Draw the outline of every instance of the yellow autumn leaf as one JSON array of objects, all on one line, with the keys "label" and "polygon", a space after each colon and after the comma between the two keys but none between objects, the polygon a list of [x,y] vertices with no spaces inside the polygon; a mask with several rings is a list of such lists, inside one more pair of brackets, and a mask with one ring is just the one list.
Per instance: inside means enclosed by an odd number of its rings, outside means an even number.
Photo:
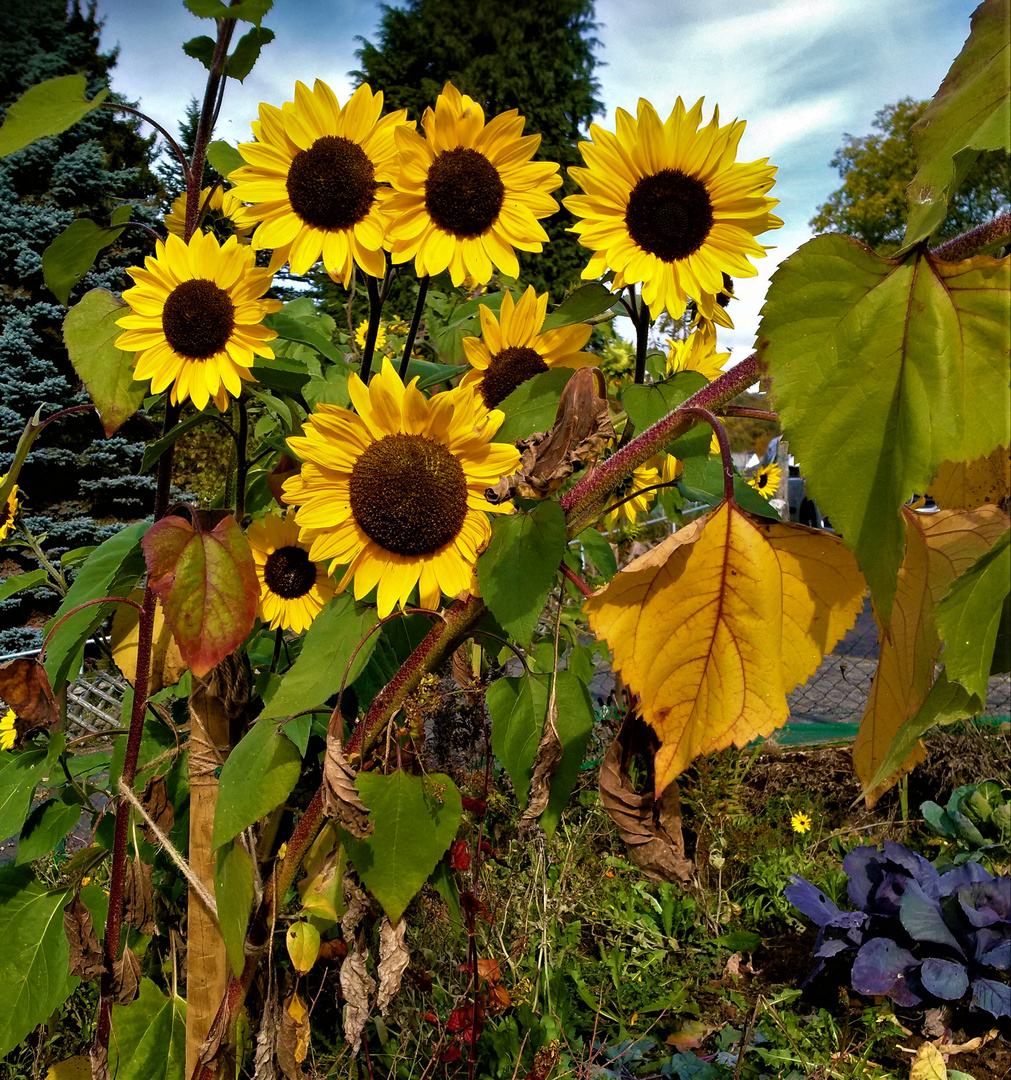
[{"label": "yellow autumn leaf", "polygon": [[310,923],[303,921],[295,921],[288,929],[286,936],[286,944],[288,953],[294,967],[300,973],[306,973],[311,969],[318,956],[321,940],[319,931]]},{"label": "yellow autumn leaf", "polygon": [[[973,511],[945,510],[932,514],[920,514],[905,508],[906,545],[889,626],[880,630],[879,660],[853,749],[854,770],[865,787],[874,779],[900,726],[920,709],[932,685],[941,643],[934,622],[934,609],[954,580],[990,548],[1008,526],[1008,516],[995,506],[985,506]],[[924,758],[924,749],[919,742],[903,764],[864,795],[870,808],[880,796]]]},{"label": "yellow autumn leaf", "polygon": [[642,714],[661,740],[655,763],[655,787],[657,795],[698,756],[770,734],[788,719],[787,694],[814,673],[823,658],[855,623],[866,588],[853,556],[836,536],[801,526],[753,518],[725,502],[706,518],[695,522],[628,566],[586,604],[590,625],[598,639],[606,639],[625,684],[639,695]]},{"label": "yellow autumn leaf", "polygon": [[[154,619],[149,688],[150,695],[156,693],[165,687],[177,683],[187,668],[164,616],[164,611],[160,601],[156,601]],[[129,605],[117,605],[117,610],[112,624],[111,641],[113,660],[131,685],[135,683],[139,629],[139,612]],[[139,604],[143,603],[144,591],[139,589],[132,592],[128,598]]]},{"label": "yellow autumn leaf", "polygon": [[307,1008],[298,994],[293,992],[286,1005],[286,1011],[293,1025],[295,1037],[293,1051],[293,1056],[298,1065],[305,1061],[308,1051],[310,1036],[310,1027]]},{"label": "yellow autumn leaf", "polygon": [[921,1044],[911,1065],[909,1080],[946,1080],[948,1074],[944,1059],[937,1046],[930,1042]]},{"label": "yellow autumn leaf", "polygon": [[955,509],[975,509],[985,504],[997,504],[1011,495],[1011,453],[1008,446],[998,448],[988,456],[969,462],[946,462],[942,464],[935,479],[930,486],[929,493],[939,507]]},{"label": "yellow autumn leaf", "polygon": [[50,1067],[44,1080],[91,1080],[92,1074],[91,1062],[88,1056],[77,1055],[55,1064]]}]

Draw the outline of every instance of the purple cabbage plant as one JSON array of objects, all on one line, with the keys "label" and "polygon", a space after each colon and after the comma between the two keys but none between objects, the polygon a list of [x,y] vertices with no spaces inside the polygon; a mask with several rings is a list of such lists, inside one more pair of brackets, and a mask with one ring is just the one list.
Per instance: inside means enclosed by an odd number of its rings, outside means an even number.
[{"label": "purple cabbage plant", "polygon": [[817,963],[808,981],[819,973],[831,957],[852,958],[851,985],[858,994],[887,996],[902,1007],[968,1004],[995,1017],[1011,1016],[1011,875],[995,877],[975,861],[941,872],[925,859],[899,843],[885,841],[883,851],[866,845],[849,851],[843,862],[849,898],[858,910],[843,911],[813,884],[795,874],[785,890],[786,899],[821,928],[813,951]]}]

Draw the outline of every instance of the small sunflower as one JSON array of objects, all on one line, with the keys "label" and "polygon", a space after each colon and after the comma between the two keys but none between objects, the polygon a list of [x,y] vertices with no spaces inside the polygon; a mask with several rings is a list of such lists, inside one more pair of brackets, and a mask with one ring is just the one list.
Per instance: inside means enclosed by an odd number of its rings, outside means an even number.
[{"label": "small sunflower", "polygon": [[661,483],[661,474],[652,462],[647,462],[635,469],[632,475],[621,482],[613,491],[608,506],[614,506],[608,515],[608,527],[613,530],[623,517],[630,523],[635,522],[639,512],[648,510],[656,497],[655,487]]},{"label": "small sunflower", "polygon": [[683,472],[683,464],[679,459],[672,455],[668,454],[664,454],[660,471],[662,484],[672,484],[678,480]]},{"label": "small sunflower", "polygon": [[558,211],[558,204],[549,194],[563,183],[555,163],[530,161],[540,142],[540,135],[522,136],[525,120],[514,109],[498,115],[486,125],[481,106],[447,82],[433,109],[427,108],[421,121],[426,138],[403,126],[395,134],[401,159],[393,180],[395,193],[388,202],[393,261],[398,264],[414,257],[417,275],[433,275],[449,269],[454,286],[460,286],[469,275],[477,285],[489,282],[495,266],[511,278],[519,275],[519,264],[513,248],[539,253],[548,237],[538,220]]},{"label": "small sunflower", "polygon": [[810,831],[812,827],[812,820],[810,816],[803,812],[797,812],[792,815],[791,820],[791,826],[794,832],[800,834],[804,834]]},{"label": "small sunflower", "polygon": [[655,319],[665,307],[675,321],[684,313],[687,295],[694,298],[705,317],[714,319],[717,295],[723,291],[724,275],[755,276],[747,256],[762,257],[767,251],[754,237],[784,223],[770,212],[779,201],[765,196],[774,184],[775,169],[764,159],[749,164],[735,162],[737,147],[745,126],[740,120],[721,127],[717,108],[711,122],[701,130],[702,99],[688,112],[680,98],[664,124],[650,103],[640,98],[637,118],[618,108],[616,134],[591,124],[591,141],[578,144],[587,168],[571,168],[570,173],[586,193],[565,198],[564,204],[579,220],[573,228],[581,244],[595,253],[581,275],[592,280],[614,270],[613,289],[642,282],[642,296]]},{"label": "small sunflower", "polygon": [[341,592],[353,578],[355,599],[361,599],[377,586],[379,616],[387,616],[398,603],[403,608],[416,584],[424,607],[437,608],[441,593],[454,597],[473,589],[475,560],[491,538],[487,513],[510,511],[485,500],[485,490],[516,470],[520,456],[515,447],[490,441],[504,418],[500,411],[489,411],[469,386],[424,398],[415,378],[405,387],[388,359],[367,387],[354,373],[349,380],[349,392],[357,413],[324,403],[306,420],[305,435],[287,441],[303,461],[300,474],[284,483],[284,501],[296,505],[301,542],[310,543],[310,559],[347,567],[336,589]]},{"label": "small sunflower", "polygon": [[[4,505],[0,507],[0,541],[5,540],[14,530],[16,517],[19,507],[18,488],[15,484],[6,499]],[[6,480],[7,474],[2,474],[0,478],[0,485]]]},{"label": "small sunflower", "polygon": [[13,747],[17,739],[16,722],[17,718],[13,709],[7,709],[6,713],[0,718],[0,750],[6,751],[10,751]]},{"label": "small sunflower", "polygon": [[538,295],[531,285],[516,304],[510,294],[504,295],[499,319],[486,305],[479,305],[482,337],[463,338],[464,351],[472,369],[462,380],[462,385],[474,385],[489,408],[494,408],[520,385],[537,374],[559,367],[577,369],[594,364],[597,358],[580,351],[592,334],[592,327],[582,323],[541,333],[547,309],[548,293]]},{"label": "small sunflower", "polygon": [[[366,342],[369,324],[369,320],[365,319],[360,322],[355,332],[354,338],[359,349],[364,349]],[[375,345],[376,350],[381,350],[385,345],[387,340],[386,331],[381,323],[377,333]]]},{"label": "small sunflower", "polygon": [[667,339],[670,349],[668,356],[667,370],[670,375],[680,371],[697,371],[710,382],[722,375],[723,365],[730,359],[730,352],[717,353],[715,333],[711,333],[712,323],[707,322],[684,340]]},{"label": "small sunflower", "polygon": [[126,330],[114,342],[121,350],[137,352],[133,377],[139,381],[150,379],[152,392],[158,394],[170,385],[173,405],[190,398],[199,410],[211,400],[224,412],[230,395],[239,396],[242,380],[253,381],[249,370],[256,356],[273,358],[273,351],[265,344],[278,335],[261,324],[266,314],[280,310],[280,301],[261,298],[273,278],[273,268],[256,269],[254,252],[231,237],[220,247],[212,234],[195,233],[188,245],[175,235],[157,243],[155,256],[146,257],[144,268],[127,268],[136,285],[122,295],[133,311],[116,322]]},{"label": "small sunflower", "polygon": [[773,463],[761,467],[748,481],[749,485],[765,498],[770,501],[777,493],[781,478],[781,469],[777,464]]},{"label": "small sunflower", "polygon": [[385,273],[384,241],[386,222],[382,206],[390,194],[388,184],[397,154],[393,133],[399,128],[414,129],[402,109],[381,117],[383,93],[373,94],[367,83],[358,88],[343,108],[329,85],[317,79],[311,92],[303,82],[296,82],[294,102],[285,102],[281,108],[261,103],[258,120],[251,124],[256,141],[237,147],[247,164],[230,174],[236,196],[252,205],[247,213],[260,222],[252,241],[255,248],[287,249],[292,273],[304,275],[321,256],[329,276],[347,288],[355,264],[377,278]]},{"label": "small sunflower", "polygon": [[[231,189],[226,190],[219,185],[202,189],[200,196],[200,206],[204,213],[201,227],[223,240],[234,233],[241,243],[248,243],[248,238],[256,226],[256,219],[250,216],[248,210]],[[169,233],[184,239],[187,195],[184,190],[173,202],[169,213],[165,218],[165,225]]]},{"label": "small sunflower", "polygon": [[246,533],[252,552],[260,588],[259,616],[273,630],[284,628],[299,634],[307,630],[320,610],[334,595],[334,583],[323,566],[310,560],[308,546],[298,539],[299,530],[293,515],[283,519],[269,512],[262,522],[252,522]]}]

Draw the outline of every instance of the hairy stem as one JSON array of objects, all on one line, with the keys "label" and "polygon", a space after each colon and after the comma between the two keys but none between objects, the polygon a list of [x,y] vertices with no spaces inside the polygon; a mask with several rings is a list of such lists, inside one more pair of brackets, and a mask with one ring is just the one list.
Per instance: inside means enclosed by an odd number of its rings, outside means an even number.
[{"label": "hairy stem", "polygon": [[931,253],[936,258],[945,261],[960,261],[983,251],[1011,243],[1011,213],[1004,213],[984,224],[976,227],[934,248]]}]

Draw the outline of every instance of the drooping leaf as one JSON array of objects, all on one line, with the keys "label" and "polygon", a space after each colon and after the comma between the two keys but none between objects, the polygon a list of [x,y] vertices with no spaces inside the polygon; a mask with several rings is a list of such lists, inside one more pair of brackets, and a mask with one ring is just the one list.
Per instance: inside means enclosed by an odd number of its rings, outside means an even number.
[{"label": "drooping leaf", "polygon": [[0,129],[0,157],[7,156],[41,138],[62,133],[102,103],[109,94],[108,88],[101,89],[90,101],[86,97],[86,77],[78,74],[51,79],[30,88],[7,109],[6,117]]},{"label": "drooping leaf", "polygon": [[394,774],[359,773],[356,784],[362,799],[369,808],[369,818],[374,826],[374,834],[364,839],[355,839],[345,834],[344,841],[349,856],[362,880],[380,903],[392,923],[397,922],[410,902],[430,875],[455,836],[462,816],[462,802],[459,790],[448,775],[438,773],[415,776],[398,769]]},{"label": "drooping leaf", "polygon": [[53,852],[68,832],[76,826],[82,814],[82,804],[65,795],[61,800],[50,799],[35,808],[27,820],[18,843],[16,864],[24,865]]},{"label": "drooping leaf", "polygon": [[595,719],[593,704],[587,686],[570,671],[559,671],[557,675],[556,691],[557,713],[556,727],[562,747],[562,756],[551,780],[549,801],[538,822],[550,840],[560,820],[579,775]]},{"label": "drooping leaf", "polygon": [[725,503],[711,515],[682,529],[619,573],[585,605],[592,630],[611,647],[614,666],[628,687],[640,695],[642,714],[661,740],[655,763],[657,796],[697,756],[769,734],[788,719],[786,695],[814,672],[821,660],[854,624],[863,601],[864,583],[853,559],[838,538],[807,527],[753,520]]},{"label": "drooping leaf", "polygon": [[251,858],[243,845],[230,840],[216,851],[213,885],[221,934],[232,970],[237,976],[241,974],[245,963],[244,945],[249,916],[254,897],[253,868]]},{"label": "drooping leaf", "polygon": [[214,140],[209,144],[207,152],[207,161],[221,176],[226,177],[232,172],[244,166],[245,162],[238,150],[234,146],[223,140]]},{"label": "drooping leaf", "polygon": [[196,16],[205,18],[241,20],[259,25],[262,19],[272,7],[274,0],[244,0],[238,3],[226,4],[216,0],[185,0],[185,6]]},{"label": "drooping leaf", "polygon": [[611,309],[619,302],[617,297],[605,286],[595,281],[579,287],[545,318],[542,328],[542,332],[560,328],[583,322]]},{"label": "drooping leaf", "polygon": [[493,524],[491,540],[477,562],[477,574],[483,598],[499,623],[522,644],[528,647],[550,590],[555,583],[559,567],[566,549],[566,528],[564,512],[556,501],[545,501],[530,512],[499,516]]},{"label": "drooping leaf", "polygon": [[37,1025],[46,1021],[63,1003],[79,982],[70,976],[68,943],[63,927],[63,909],[72,896],[72,890],[64,889],[50,892],[35,878],[29,868],[9,865],[0,868],[0,959],[0,983],[5,989],[4,1007],[0,1012],[0,1056],[4,1056],[20,1044]]},{"label": "drooping leaf", "polygon": [[759,347],[768,360],[776,406],[793,451],[802,463],[811,493],[853,550],[869,584],[882,622],[888,625],[904,543],[904,525],[899,510],[912,494],[926,491],[944,461],[975,460],[1007,442],[1011,411],[1008,387],[1011,364],[1011,330],[1007,319],[1010,262],[982,256],[956,263],[940,262],[918,251],[903,259],[885,259],[846,237],[827,235],[810,240],[780,266],[772,280],[759,331]]},{"label": "drooping leaf", "polygon": [[45,569],[38,569],[21,574],[13,574],[4,579],[0,585],[0,601],[5,600],[21,592],[36,588],[49,577]]},{"label": "drooping leaf", "polygon": [[954,509],[974,509],[985,504],[998,504],[1011,496],[1011,455],[1007,446],[1000,446],[990,455],[971,462],[946,462],[941,465],[935,478],[931,484],[928,492],[939,507]]},{"label": "drooping leaf", "polygon": [[907,191],[910,211],[903,243],[907,247],[926,238],[943,223],[950,200],[981,150],[1011,149],[1011,66],[1008,27],[1011,22],[1010,0],[984,0],[972,15],[970,35],[922,117],[913,125],[912,132],[917,171]]},{"label": "drooping leaf", "polygon": [[218,849],[255,822],[268,814],[285,801],[293,789],[301,772],[302,758],[297,748],[281,731],[279,721],[260,719],[255,722],[249,731],[231,751],[221,770],[212,837],[212,848]]},{"label": "drooping leaf", "polygon": [[112,213],[110,226],[100,226],[88,219],[78,218],[53,240],[43,253],[42,264],[44,279],[47,286],[64,306],[68,305],[70,292],[92,268],[100,251],[117,240],[123,231],[123,225],[130,217],[133,208],[127,204],[119,207]]},{"label": "drooping leaf", "polygon": [[[375,609],[355,602],[349,593],[343,593],[336,596],[321,610],[307,632],[300,655],[261,714],[261,719],[285,717],[320,705],[339,690],[353,653],[378,620]],[[373,634],[361,645],[347,675],[348,686],[360,675],[375,649],[379,634]]]},{"label": "drooping leaf", "polygon": [[128,1006],[114,1005],[112,1009],[112,1032],[109,1049],[109,1072],[118,1080],[185,1080],[186,1002],[180,997],[164,995],[150,979],[141,979],[139,997]]},{"label": "drooping leaf", "polygon": [[945,643],[944,656],[945,668],[949,679],[959,682],[972,694],[985,700],[995,646],[1008,595],[1011,591],[1011,532],[1005,532],[996,542],[991,550],[982,555],[967,571],[953,581],[949,594],[938,605],[936,616],[937,628]]},{"label": "drooping leaf", "polygon": [[250,73],[258,58],[263,47],[275,38],[274,32],[266,28],[256,26],[240,38],[228,60],[226,70],[227,76],[242,82]]},{"label": "drooping leaf", "polygon": [[[95,548],[81,568],[59,609],[46,627],[46,633],[50,632],[58,620],[87,601],[107,596],[125,597],[136,587],[144,571],[141,540],[151,524],[145,520],[127,526]],[[77,677],[71,668],[87,640],[96,628],[118,605],[111,603],[88,606],[65,619],[55,631],[46,649],[45,666],[52,687],[57,693],[69,676]]]},{"label": "drooping leaf", "polygon": [[287,951],[294,967],[300,973],[306,973],[312,968],[318,956],[320,947],[320,933],[312,924],[302,920],[293,922],[289,927],[285,937]]},{"label": "drooping leaf", "polygon": [[22,737],[35,730],[52,730],[60,726],[61,716],[44,668],[34,657],[22,657],[11,661],[0,667],[0,699],[16,713],[18,721],[18,734]]},{"label": "drooping leaf", "polygon": [[562,390],[574,373],[570,368],[555,368],[536,375],[524,382],[496,407],[505,413],[505,419],[493,438],[499,442],[513,442],[537,432],[550,430],[554,423]]},{"label": "drooping leaf", "polygon": [[497,680],[490,685],[486,693],[486,703],[491,723],[493,753],[506,770],[513,785],[518,805],[522,808],[526,807],[530,784],[530,775],[546,715],[550,679],[545,675],[526,675],[517,678],[508,677]]},{"label": "drooping leaf", "polygon": [[161,600],[181,655],[196,676],[205,675],[244,640],[255,622],[259,591],[252,554],[244,534],[230,514],[215,520],[214,516],[199,511],[194,516],[196,525],[181,517],[169,516],[150,527],[142,542],[152,589]]},{"label": "drooping leaf", "polygon": [[[920,710],[930,690],[941,643],[934,622],[934,610],[955,577],[970,567],[975,559],[987,551],[1007,526],[1007,516],[993,506],[973,511],[944,511],[924,516],[904,508],[906,552],[897,580],[897,589],[890,626],[882,631],[879,660],[853,749],[854,768],[864,786],[876,775],[901,725]],[[923,759],[924,751],[915,743],[909,756],[896,773],[865,793],[870,806],[896,781]]]},{"label": "drooping leaf", "polygon": [[599,573],[604,579],[609,581],[617,571],[617,563],[615,554],[608,540],[596,528],[589,528],[580,533],[577,538],[582,545],[584,554],[593,564]]}]

